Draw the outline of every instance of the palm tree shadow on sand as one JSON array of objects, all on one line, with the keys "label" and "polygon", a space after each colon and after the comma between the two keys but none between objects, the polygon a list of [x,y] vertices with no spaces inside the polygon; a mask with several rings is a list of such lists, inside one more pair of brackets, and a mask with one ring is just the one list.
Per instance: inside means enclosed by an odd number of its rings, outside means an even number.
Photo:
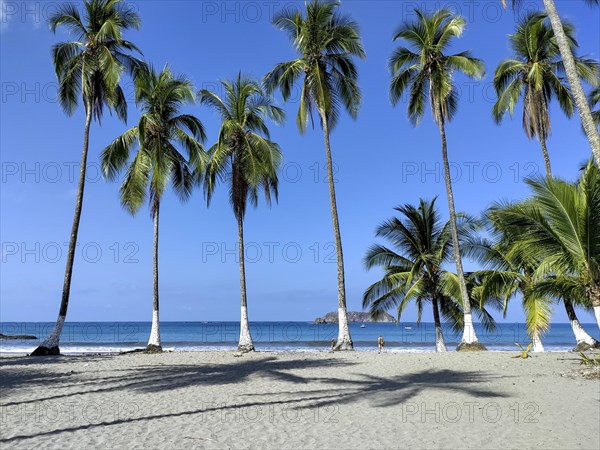
[{"label": "palm tree shadow on sand", "polygon": [[[0,408],[8,408],[27,403],[49,401],[87,395],[86,401],[100,400],[105,393],[119,391],[127,392],[136,391],[143,395],[196,387],[209,387],[252,382],[254,378],[269,379],[269,391],[249,394],[232,395],[236,400],[235,405],[226,402],[205,404],[201,407],[180,411],[155,413],[152,407],[146,409],[146,414],[95,423],[83,424],[19,435],[0,439],[0,444],[19,443],[33,438],[104,427],[108,432],[112,426],[128,423],[144,422],[151,423],[156,420],[224,412],[234,409],[278,405],[293,409],[328,407],[344,404],[356,405],[366,403],[375,408],[388,408],[403,404],[428,390],[453,392],[477,398],[503,398],[509,395],[486,386],[498,377],[486,372],[443,370],[431,370],[388,376],[375,376],[357,372],[352,374],[352,379],[314,376],[314,370],[321,368],[338,369],[356,365],[356,363],[337,359],[309,360],[298,358],[281,360],[274,355],[242,361],[237,364],[164,365],[138,366],[130,370],[119,369],[107,371],[92,379],[81,379],[86,373],[66,373],[49,370],[29,370],[12,357],[2,362],[2,377],[0,384],[3,394]],[[47,386],[51,379],[52,392],[70,388],[70,392],[32,399],[25,402],[9,402],[12,392],[24,389],[33,390]],[[280,382],[288,384],[285,390],[277,390]],[[289,390],[289,383],[296,386],[299,390]],[[98,373],[92,364],[88,371]]]}]

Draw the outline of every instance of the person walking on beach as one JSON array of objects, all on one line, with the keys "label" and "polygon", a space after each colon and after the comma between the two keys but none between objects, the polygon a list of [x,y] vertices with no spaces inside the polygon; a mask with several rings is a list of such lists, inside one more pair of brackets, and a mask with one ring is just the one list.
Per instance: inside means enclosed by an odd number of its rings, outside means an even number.
[{"label": "person walking on beach", "polygon": [[382,353],[380,352],[384,351],[384,340],[382,336],[379,336],[377,341],[378,343],[379,352],[377,353]]}]

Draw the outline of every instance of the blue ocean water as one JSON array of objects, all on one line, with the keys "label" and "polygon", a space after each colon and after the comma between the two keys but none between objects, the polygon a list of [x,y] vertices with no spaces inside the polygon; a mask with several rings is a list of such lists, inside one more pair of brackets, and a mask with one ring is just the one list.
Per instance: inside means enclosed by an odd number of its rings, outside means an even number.
[{"label": "blue ocean water", "polygon": [[[119,352],[145,347],[149,336],[151,322],[66,322],[61,337],[61,351],[66,354]],[[251,331],[256,349],[266,351],[329,351],[331,340],[337,337],[337,324],[316,324],[309,322],[251,322]],[[387,351],[404,352],[410,351],[414,352],[433,351],[435,334],[433,323],[420,323],[403,322],[397,325],[393,323],[351,323],[350,328],[355,349],[363,351],[377,351],[377,339],[379,335],[384,336]],[[160,322],[163,349],[175,351],[203,351],[230,350],[236,348],[239,335],[239,324],[235,322]],[[28,322],[1,322],[0,333],[7,335],[36,335],[38,340],[0,340],[0,353],[29,353],[52,331],[53,323]],[[490,350],[516,350],[515,343],[527,345],[529,340],[523,323],[498,323],[496,331],[487,332],[475,324],[478,337]],[[570,324],[552,324],[551,329],[543,338],[543,343],[547,351],[566,351],[574,348],[575,342]],[[461,338],[461,334],[453,331],[449,326],[443,326],[444,336],[449,350],[455,349]],[[600,339],[597,324],[583,324],[586,331],[596,338]]]}]

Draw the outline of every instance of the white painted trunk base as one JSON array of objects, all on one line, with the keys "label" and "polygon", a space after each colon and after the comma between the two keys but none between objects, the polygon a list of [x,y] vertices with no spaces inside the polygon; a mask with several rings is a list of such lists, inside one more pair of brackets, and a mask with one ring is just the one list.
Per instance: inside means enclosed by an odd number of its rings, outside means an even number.
[{"label": "white painted trunk base", "polygon": [[436,352],[447,352],[447,348],[446,348],[443,336],[441,327],[436,327]]},{"label": "white painted trunk base", "polygon": [[533,346],[532,348],[534,352],[544,352],[545,350],[540,337],[539,332],[538,334],[537,332],[533,334],[532,339]]},{"label": "white painted trunk base", "polygon": [[148,345],[161,346],[160,332],[159,325],[159,311],[155,310],[153,312],[152,324],[150,336],[148,343]]},{"label": "white painted trunk base", "polygon": [[65,320],[66,320],[66,316],[58,316],[57,321],[50,335],[44,340],[40,346],[41,347],[51,348],[59,346],[60,335],[61,335]]},{"label": "white painted trunk base", "polygon": [[600,330],[600,306],[594,306],[594,312],[597,324]]},{"label": "white painted trunk base", "polygon": [[254,349],[254,347],[249,327],[249,323],[248,316],[247,306],[241,306],[240,336],[239,341],[238,347],[245,349]]},{"label": "white painted trunk base", "polygon": [[338,321],[339,319],[338,328],[338,337],[337,342],[351,342],[350,334],[349,329],[347,317],[347,312],[343,311],[342,309],[338,309]]},{"label": "white painted trunk base", "polygon": [[596,340],[587,333],[580,324],[579,320],[572,320],[571,323],[572,329],[578,344],[582,342],[591,345],[595,345]]},{"label": "white painted trunk base", "polygon": [[462,340],[463,343],[471,344],[477,342],[477,339],[474,328],[471,314],[464,314],[464,328]]}]

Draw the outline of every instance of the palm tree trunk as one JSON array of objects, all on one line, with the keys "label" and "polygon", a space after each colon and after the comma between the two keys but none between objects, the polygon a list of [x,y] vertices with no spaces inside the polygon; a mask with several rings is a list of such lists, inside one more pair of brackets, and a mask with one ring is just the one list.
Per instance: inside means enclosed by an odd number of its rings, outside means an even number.
[{"label": "palm tree trunk", "polygon": [[587,137],[597,164],[600,168],[600,138],[592,116],[589,104],[587,100],[577,73],[574,58],[563,28],[562,23],[555,6],[554,0],[543,0],[546,11],[550,19],[553,30],[556,37],[570,87],[576,105]]},{"label": "palm tree trunk", "polygon": [[434,321],[436,336],[436,352],[448,352],[445,344],[443,335],[442,330],[440,318],[437,298],[434,296],[432,299],[433,311]]},{"label": "palm tree trunk", "polygon": [[546,140],[542,138],[540,138],[540,142],[542,150],[542,152],[545,164],[546,176],[551,179],[552,174],[550,160],[548,150],[546,144]]},{"label": "palm tree trunk", "polygon": [[343,253],[340,229],[337,208],[333,172],[333,166],[331,153],[329,131],[327,118],[325,112],[321,109],[319,109],[323,129],[326,154],[331,213],[336,247],[337,259],[338,301],[338,339],[332,350],[338,351],[341,350],[353,350],[353,343],[350,334],[346,302],[345,282]]},{"label": "palm tree trunk", "polygon": [[159,323],[159,283],[158,260],[159,230],[159,214],[160,202],[156,200],[153,209],[154,237],[153,242],[153,309],[152,324],[150,336],[146,349],[146,352],[162,352]]},{"label": "palm tree trunk", "polygon": [[577,344],[573,351],[584,351],[593,348],[600,348],[600,343],[586,332],[581,325],[577,317],[571,301],[565,299],[563,302],[575,336]]},{"label": "palm tree trunk", "polygon": [[[540,137],[540,142],[543,156],[545,164],[546,177],[550,179],[552,176],[551,165],[550,161],[549,154],[546,143],[546,139]],[[536,329],[531,336],[533,347],[533,352],[544,352],[545,350],[541,340],[541,336],[540,332]]]},{"label": "palm tree trunk", "polygon": [[600,330],[600,286],[594,285],[589,288],[589,294],[591,298],[593,308],[597,324]]},{"label": "palm tree trunk", "polygon": [[89,135],[92,118],[92,110],[90,105],[84,100],[86,116],[83,140],[83,149],[80,164],[80,171],[74,215],[70,238],[62,293],[61,303],[57,320],[51,333],[31,354],[31,356],[56,355],[60,354],[59,343],[61,333],[67,315],[75,253],[84,195],[85,181],[89,143]]},{"label": "palm tree trunk", "polygon": [[247,306],[245,267],[244,238],[243,231],[243,218],[237,216],[238,226],[239,265],[240,275],[241,314],[240,325],[240,335],[238,347],[238,351],[245,352],[255,351],[250,331]]},{"label": "palm tree trunk", "polygon": [[536,352],[544,352],[545,350],[541,340],[541,336],[539,332],[539,331],[536,330],[532,335],[533,351]]},{"label": "palm tree trunk", "polygon": [[[484,346],[478,342],[473,324],[469,297],[466,285],[460,252],[456,216],[453,194],[450,176],[450,171],[447,150],[447,144],[443,119],[440,119],[439,125],[442,147],[442,153],[444,169],[444,174],[449,210],[454,257],[455,260],[463,308],[464,318],[464,328],[462,340],[456,351],[467,350],[485,350]],[[438,116],[443,117],[443,113]]]}]

